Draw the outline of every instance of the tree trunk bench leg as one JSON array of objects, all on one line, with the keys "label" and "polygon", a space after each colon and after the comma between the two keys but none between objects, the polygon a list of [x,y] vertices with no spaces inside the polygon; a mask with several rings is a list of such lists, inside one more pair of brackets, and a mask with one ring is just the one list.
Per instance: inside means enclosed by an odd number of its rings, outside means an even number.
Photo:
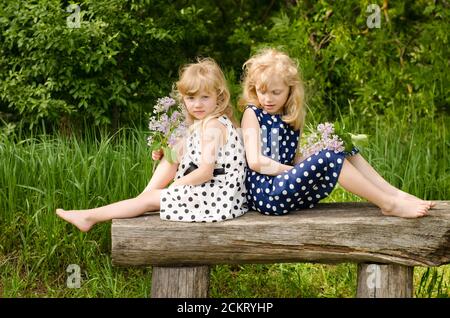
[{"label": "tree trunk bench leg", "polygon": [[411,298],[413,295],[413,271],[414,267],[401,265],[389,264],[364,264],[358,264],[357,293],[357,298]]},{"label": "tree trunk bench leg", "polygon": [[171,267],[159,267],[153,266],[152,279],[151,298],[204,298],[208,297],[209,291],[209,280],[210,266]]}]

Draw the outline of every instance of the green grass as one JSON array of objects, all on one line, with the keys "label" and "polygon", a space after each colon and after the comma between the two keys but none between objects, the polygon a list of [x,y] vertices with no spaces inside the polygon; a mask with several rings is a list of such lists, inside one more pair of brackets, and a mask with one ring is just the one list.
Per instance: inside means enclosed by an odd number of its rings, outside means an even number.
[{"label": "green grass", "polygon": [[257,264],[233,266],[229,265],[222,265],[213,267],[212,272],[212,285],[210,293],[212,297],[282,297],[286,298],[337,297],[354,297],[356,290],[356,264],[344,264],[334,265],[320,264],[300,263],[298,264],[277,264],[265,265]]},{"label": "green grass", "polygon": [[[150,294],[151,268],[112,268],[110,254],[110,223],[99,224],[87,234],[80,233],[72,226],[55,217],[55,208],[90,208],[137,195],[146,186],[153,167],[144,133],[133,130],[123,130],[111,137],[89,134],[82,140],[60,136],[41,135],[14,141],[14,135],[1,135],[0,143],[0,297],[146,297]],[[371,145],[361,152],[388,181],[405,191],[426,199],[450,200],[450,131],[450,117],[420,119],[406,116],[397,120],[377,119],[365,126],[350,118],[344,118],[353,131],[371,134]],[[327,265],[317,264],[281,264],[257,265],[227,265],[213,266],[210,294],[214,297],[354,297],[356,288],[356,264]],[[450,297],[450,264],[436,268],[415,267],[414,282],[416,297]],[[70,264],[79,264],[83,280],[80,288],[67,288],[66,281],[70,273],[65,271]],[[338,187],[324,202],[361,201]]]}]

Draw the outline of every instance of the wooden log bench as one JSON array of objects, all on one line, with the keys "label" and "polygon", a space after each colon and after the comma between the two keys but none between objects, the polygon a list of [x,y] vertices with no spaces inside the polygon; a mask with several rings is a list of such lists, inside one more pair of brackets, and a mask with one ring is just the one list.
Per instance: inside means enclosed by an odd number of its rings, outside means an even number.
[{"label": "wooden log bench", "polygon": [[436,206],[426,218],[412,219],[383,216],[377,207],[369,203],[323,203],[312,209],[281,216],[265,216],[255,212],[250,212],[234,220],[215,223],[187,223],[163,221],[154,213],[131,219],[115,219],[112,223],[112,262],[118,266],[153,265],[151,297],[207,297],[209,286],[209,266],[215,264],[307,262],[322,263],[358,262],[357,297],[413,297],[413,266],[439,266],[450,263],[450,201],[438,201]]}]

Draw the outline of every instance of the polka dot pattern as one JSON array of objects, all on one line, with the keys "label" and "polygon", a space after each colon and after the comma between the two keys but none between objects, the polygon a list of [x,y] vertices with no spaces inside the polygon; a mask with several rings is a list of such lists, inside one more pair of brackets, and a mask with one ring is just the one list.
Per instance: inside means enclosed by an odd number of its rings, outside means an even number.
[{"label": "polka dot pattern", "polygon": [[[163,220],[187,222],[214,222],[227,220],[240,216],[248,211],[245,185],[246,169],[245,152],[241,135],[234,127],[228,117],[224,115],[217,119],[227,127],[227,143],[219,148],[215,169],[223,168],[226,173],[217,175],[207,182],[197,186],[186,185],[167,188],[162,191],[160,202],[160,216]],[[182,178],[192,162],[199,167],[201,157],[200,138],[198,131],[194,131],[187,139],[186,151],[178,167],[175,179]],[[254,185],[254,190],[259,190]]]},{"label": "polka dot pattern", "polygon": [[[248,190],[247,197],[249,209],[268,215],[281,215],[298,210],[312,208],[321,200],[327,197],[336,185],[345,157],[359,152],[355,147],[351,153],[337,152],[325,149],[312,155],[286,172],[276,176],[263,175],[248,168],[245,183]],[[271,115],[255,106],[251,105],[247,107],[254,111],[261,127],[262,154],[284,164],[292,165],[299,138],[299,131],[293,131],[289,125],[283,122],[280,115]],[[278,143],[276,148],[270,147],[270,142],[275,139]],[[271,130],[272,134],[264,133]],[[263,143],[265,138],[268,143]],[[271,155],[276,154],[275,159]],[[281,140],[277,136],[282,136]],[[286,153],[286,156],[281,155]]]}]

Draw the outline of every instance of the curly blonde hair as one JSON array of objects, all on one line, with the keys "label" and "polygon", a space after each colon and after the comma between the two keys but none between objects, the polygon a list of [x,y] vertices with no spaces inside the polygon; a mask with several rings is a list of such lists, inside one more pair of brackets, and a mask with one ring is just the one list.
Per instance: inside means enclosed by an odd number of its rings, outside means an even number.
[{"label": "curly blonde hair", "polygon": [[249,103],[261,108],[256,91],[256,86],[266,87],[274,76],[279,76],[289,88],[289,96],[283,108],[283,113],[282,120],[292,126],[296,131],[303,128],[306,114],[305,93],[304,85],[298,70],[298,65],[285,53],[273,48],[265,48],[258,52],[244,63],[243,67],[244,71],[243,78],[243,92],[239,104],[242,111]]},{"label": "curly blonde hair", "polygon": [[189,126],[191,131],[199,126],[193,125],[195,118],[188,112],[183,100],[183,97],[196,95],[199,91],[214,92],[217,94],[217,106],[213,113],[204,119],[198,122],[199,125],[203,124],[203,128],[208,120],[225,115],[231,120],[235,127],[238,127],[238,123],[234,117],[233,110],[230,100],[230,92],[224,75],[218,64],[212,58],[201,58],[195,63],[187,64],[180,69],[178,82],[176,82],[175,95],[183,107],[183,111],[185,115],[186,121]]}]

